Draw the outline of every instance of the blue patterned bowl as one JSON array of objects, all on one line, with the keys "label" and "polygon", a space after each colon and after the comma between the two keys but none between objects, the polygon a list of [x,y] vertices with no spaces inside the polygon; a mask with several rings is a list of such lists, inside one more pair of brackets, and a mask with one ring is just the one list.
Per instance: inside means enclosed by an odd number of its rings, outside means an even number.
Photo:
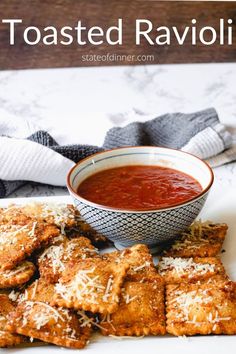
[{"label": "blue patterned bowl", "polygon": [[[177,235],[188,227],[198,215],[202,208],[206,200],[209,191],[214,179],[212,170],[207,164],[198,158],[190,154],[180,151],[166,148],[154,147],[128,147],[107,151],[93,155],[77,163],[69,172],[67,182],[67,186],[76,206],[84,220],[93,228],[98,232],[102,234],[115,243],[118,248],[128,247],[134,244],[141,243],[147,244],[150,248],[154,248],[160,243],[174,239]],[[187,173],[196,179],[201,185],[203,190],[200,194],[189,201],[176,206],[163,209],[140,211],[133,211],[111,208],[88,201],[77,194],[76,191],[81,182],[93,174],[102,170],[126,165],[155,165],[172,168]]]}]

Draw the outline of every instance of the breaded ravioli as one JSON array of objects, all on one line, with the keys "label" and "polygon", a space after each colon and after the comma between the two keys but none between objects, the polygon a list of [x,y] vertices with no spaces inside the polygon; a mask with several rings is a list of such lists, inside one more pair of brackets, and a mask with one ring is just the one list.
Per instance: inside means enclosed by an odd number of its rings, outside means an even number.
[{"label": "breaded ravioli", "polygon": [[213,257],[219,254],[223,244],[228,227],[226,224],[222,223],[215,224],[211,222],[206,222],[196,221],[171,245],[163,253],[164,256],[173,257],[182,257],[186,258],[197,257]]},{"label": "breaded ravioli", "polygon": [[147,246],[143,245],[135,245],[121,252],[114,252],[104,256],[113,258],[119,265],[123,262],[128,263],[130,267],[125,279],[122,289],[120,302],[118,308],[114,313],[101,317],[101,326],[103,335],[130,336],[155,335],[162,335],[166,333],[165,324],[164,287],[164,282],[161,276],[158,275],[153,263],[153,259]]},{"label": "breaded ravioli", "polygon": [[123,286],[121,299],[117,311],[111,314],[101,317],[101,321],[100,323],[102,330],[102,335],[129,336],[158,335],[162,335],[166,334],[165,323],[164,286],[163,281],[159,275],[149,277],[140,279],[140,281],[125,281]]},{"label": "breaded ravioli", "polygon": [[28,261],[23,261],[14,268],[9,270],[2,270],[0,267],[0,289],[17,287],[22,285],[30,280],[35,272],[36,269],[33,263]]},{"label": "breaded ravioli", "polygon": [[201,335],[214,334],[236,334],[236,282],[220,280],[216,283],[190,284],[185,283],[172,285],[167,285],[166,292],[167,332],[176,336],[190,335],[203,334]]},{"label": "breaded ravioli", "polygon": [[78,261],[74,261],[68,264],[67,267],[59,281],[55,286],[56,294],[53,298],[53,304],[57,306],[61,306],[69,308],[80,309],[94,313],[99,312],[104,314],[114,312],[118,307],[122,284],[127,273],[129,265],[125,263],[120,264],[97,257]]},{"label": "breaded ravioli", "polygon": [[40,217],[48,223],[54,224],[60,228],[62,234],[65,234],[66,229],[69,229],[77,225],[77,211],[74,206],[70,204],[56,203],[32,203],[34,204],[29,204],[23,207],[23,212],[30,216]]},{"label": "breaded ravioli", "polygon": [[52,245],[45,249],[38,259],[38,263],[40,275],[44,278],[53,283],[57,282],[59,278],[65,270],[67,265],[72,261],[75,261],[80,259],[82,260],[88,257],[92,257],[97,255],[97,249],[92,245],[90,240],[84,237],[79,237],[70,240],[65,238],[62,241]]},{"label": "breaded ravioli", "polygon": [[11,333],[16,333],[21,334],[50,343],[71,348],[81,349],[86,345],[91,333],[91,325],[83,325],[80,320],[81,316],[70,310],[63,308],[56,308],[50,305],[50,301],[54,293],[54,286],[40,279],[35,281],[26,291],[23,300],[19,302],[15,310],[9,317],[7,328]]},{"label": "breaded ravioli", "polygon": [[156,274],[156,270],[154,265],[152,256],[147,246],[143,244],[138,244],[133,246],[122,251],[117,251],[109,253],[103,255],[103,259],[111,260],[120,265],[123,262],[129,264],[129,269],[126,276],[126,280],[131,278],[132,282],[135,278],[141,279],[139,278],[143,275],[147,276],[147,272]]},{"label": "breaded ravioli", "polygon": [[81,217],[78,211],[74,206],[70,204],[56,203],[42,203],[36,202],[31,204],[21,205],[13,204],[6,208],[0,208],[0,222],[14,221],[15,219],[19,223],[20,221],[24,223],[28,219],[32,218],[38,221],[43,221],[49,224],[56,225],[60,230],[62,235],[67,235],[71,238],[77,238],[81,236],[88,237],[94,246],[102,247],[108,244],[108,241],[106,237],[98,233],[87,224]]},{"label": "breaded ravioli", "polygon": [[2,270],[11,269],[13,268],[28,256],[30,256],[36,249],[40,248],[43,244],[47,244],[49,240],[59,235],[59,229],[53,225],[50,225],[43,222],[39,222],[32,219],[28,220],[27,218],[24,223],[16,224],[18,223],[13,224],[9,221],[6,223],[0,225],[0,267]]},{"label": "breaded ravioli", "polygon": [[159,261],[157,267],[159,274],[163,277],[166,284],[170,284],[186,282],[194,282],[203,281],[218,275],[222,276],[222,279],[227,277],[225,270],[219,258],[215,257],[208,257],[202,258],[198,257],[192,258],[180,258],[166,257],[162,257]]},{"label": "breaded ravioli", "polygon": [[9,332],[6,328],[6,327],[8,320],[9,315],[15,308],[13,303],[6,294],[0,294],[0,348],[18,345],[18,344],[22,343],[27,340],[22,336],[17,334],[13,334]]}]

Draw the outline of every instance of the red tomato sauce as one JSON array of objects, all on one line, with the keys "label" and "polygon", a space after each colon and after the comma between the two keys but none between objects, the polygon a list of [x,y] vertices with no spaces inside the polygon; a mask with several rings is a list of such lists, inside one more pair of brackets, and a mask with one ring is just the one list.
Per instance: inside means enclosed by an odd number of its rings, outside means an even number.
[{"label": "red tomato sauce", "polygon": [[126,166],[104,170],[93,175],[84,180],[79,186],[77,192],[80,196],[92,202],[108,207],[132,210],[140,210],[159,209],[173,206],[188,201],[202,192],[202,187],[194,178],[182,172],[169,168],[157,166],[150,166],[137,165],[133,166]]}]

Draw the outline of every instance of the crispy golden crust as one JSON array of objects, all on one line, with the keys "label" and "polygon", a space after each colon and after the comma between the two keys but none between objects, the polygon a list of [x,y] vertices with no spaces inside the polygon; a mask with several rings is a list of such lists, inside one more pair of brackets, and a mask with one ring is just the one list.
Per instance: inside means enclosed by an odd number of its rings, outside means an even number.
[{"label": "crispy golden crust", "polygon": [[79,316],[70,310],[61,308],[54,308],[49,304],[54,293],[54,285],[47,282],[43,279],[40,278],[34,282],[31,286],[26,289],[24,296],[18,305],[14,313],[10,315],[9,323],[7,327],[10,332],[21,334],[47,342],[71,348],[83,348],[88,340],[91,332],[91,325],[90,321],[87,326],[83,321],[80,320],[82,316]]},{"label": "crispy golden crust", "polygon": [[125,263],[129,263],[129,269],[126,276],[126,280],[130,280],[134,281],[136,279],[138,282],[143,276],[147,276],[147,273],[152,273],[156,274],[157,273],[154,265],[152,256],[147,246],[143,244],[138,244],[133,246],[122,251],[117,251],[106,254],[103,255],[103,259],[107,259],[109,261],[113,260],[117,264]]},{"label": "crispy golden crust", "polygon": [[77,224],[77,212],[73,205],[69,204],[47,203],[30,203],[32,204],[20,205],[11,205],[7,208],[2,210],[1,215],[6,216],[4,217],[8,219],[16,217],[19,218],[19,215],[24,215],[28,217],[36,219],[39,221],[44,221],[50,224],[54,224],[63,229],[72,227]]},{"label": "crispy golden crust", "polygon": [[34,204],[29,204],[22,207],[22,211],[27,215],[33,217],[40,218],[49,223],[54,224],[60,228],[63,235],[67,229],[77,226],[77,212],[73,205],[69,204],[43,203],[32,203]]},{"label": "crispy golden crust", "polygon": [[1,331],[0,329],[0,348],[11,347],[18,345],[25,342],[26,341],[23,337],[23,336],[17,334],[13,334],[7,331]]},{"label": "crispy golden crust", "polygon": [[156,335],[163,335],[166,333],[165,324],[164,293],[164,285],[160,276],[157,275],[146,279],[141,282],[133,281],[126,281],[122,289],[122,294],[118,310],[115,313],[107,315],[101,318],[102,335],[129,336]]},{"label": "crispy golden crust", "polygon": [[25,338],[19,335],[15,334],[11,334],[6,328],[7,323],[8,321],[8,317],[11,312],[14,311],[14,306],[12,302],[11,302],[6,294],[0,294],[0,347],[5,347],[14,346],[24,342]]},{"label": "crispy golden crust", "polygon": [[187,258],[196,257],[213,257],[217,255],[220,251],[222,247],[228,227],[226,224],[215,224],[207,222],[203,223],[199,222],[195,222],[186,232],[182,234],[180,238],[173,243],[168,249],[164,251],[163,255],[170,257],[183,257]]},{"label": "crispy golden crust", "polygon": [[114,252],[103,256],[109,259],[113,259],[118,264],[124,262],[128,263],[130,267],[125,279],[121,294],[121,299],[117,311],[102,318],[101,326],[103,335],[130,336],[152,335],[165,334],[165,322],[164,299],[164,283],[162,277],[158,275],[154,265],[152,257],[147,246],[143,245],[135,245],[121,252]]},{"label": "crispy golden crust", "polygon": [[24,261],[17,266],[11,270],[1,270],[0,268],[0,287],[1,289],[5,288],[9,288],[16,287],[22,285],[27,282],[31,279],[36,269],[33,263],[32,262]]},{"label": "crispy golden crust", "polygon": [[47,280],[52,283],[57,282],[59,278],[65,270],[69,262],[87,258],[88,257],[92,257],[97,255],[97,251],[92,245],[89,239],[82,237],[70,240],[66,239],[56,244],[52,245],[45,250],[38,259],[38,263],[40,275]]},{"label": "crispy golden crust", "polygon": [[186,282],[196,282],[206,280],[219,274],[223,279],[227,277],[223,266],[219,258],[213,257],[208,257],[202,258],[198,257],[192,258],[180,258],[164,257],[160,259],[157,267],[159,274],[163,277],[166,284],[170,284]]},{"label": "crispy golden crust", "polygon": [[17,207],[16,209],[15,205],[11,205],[7,208],[4,208],[0,209],[0,223],[1,225],[6,224],[10,222],[13,226],[15,224],[19,225],[23,225],[22,226],[26,224],[32,220],[33,219],[26,215]]},{"label": "crispy golden crust", "polygon": [[68,204],[46,203],[33,203],[25,205],[16,205],[12,204],[7,208],[0,208],[0,224],[10,222],[24,225],[28,221],[32,219],[42,222],[43,221],[50,224],[54,224],[61,229],[62,234],[66,234],[70,237],[75,238],[82,236],[89,238],[94,246],[100,247],[104,247],[109,243],[108,239],[104,236],[98,233],[93,229],[83,220],[82,220],[80,215],[73,205]]},{"label": "crispy golden crust", "polygon": [[66,347],[79,349],[85,347],[90,335],[91,329],[87,327],[81,327],[77,316],[71,311],[62,308],[56,309],[43,302],[37,301],[24,301],[18,305],[15,312],[10,315],[9,319],[9,323],[7,327],[10,332],[21,334],[47,342]]},{"label": "crispy golden crust", "polygon": [[55,294],[54,285],[49,283],[48,281],[42,278],[38,278],[40,279],[35,280],[30,286],[26,288],[25,293],[24,300],[37,301],[48,303],[50,303],[53,296]]},{"label": "crispy golden crust", "polygon": [[42,223],[33,220],[27,221],[27,222],[23,224],[13,224],[10,222],[0,225],[0,267],[2,270],[11,269],[17,264],[23,260],[43,244],[45,244],[51,239],[59,235],[59,230],[55,226]]},{"label": "crispy golden crust", "polygon": [[186,335],[207,334],[236,334],[236,283],[229,281],[220,281],[217,283],[191,284],[184,283],[173,285],[167,285],[166,292],[167,329],[168,333],[178,336]]},{"label": "crispy golden crust", "polygon": [[99,312],[104,314],[113,312],[117,309],[122,285],[124,279],[129,267],[126,263],[118,264],[97,257],[77,262],[74,261],[70,263],[57,284],[55,286],[56,294],[53,298],[52,304],[69,308],[80,309],[94,313]]}]

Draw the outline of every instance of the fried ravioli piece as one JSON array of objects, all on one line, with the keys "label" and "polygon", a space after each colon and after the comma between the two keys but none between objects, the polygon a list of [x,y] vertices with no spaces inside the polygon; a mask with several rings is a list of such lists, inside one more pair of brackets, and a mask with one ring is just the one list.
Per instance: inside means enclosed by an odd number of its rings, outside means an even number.
[{"label": "fried ravioli piece", "polygon": [[8,321],[8,317],[11,312],[14,311],[14,305],[10,300],[6,294],[0,294],[0,348],[5,347],[14,346],[24,342],[25,341],[24,337],[17,334],[13,334],[9,332],[6,328],[7,323]]},{"label": "fried ravioli piece", "polygon": [[124,285],[122,289],[122,294],[118,310],[101,318],[101,331],[103,335],[128,336],[157,335],[163,335],[166,333],[165,324],[164,288],[164,283],[161,277],[157,274],[142,279],[139,281],[125,281]]},{"label": "fried ravioli piece", "polygon": [[219,280],[218,283],[190,284],[185,283],[172,285],[167,285],[166,290],[167,331],[167,332],[176,336],[190,335],[203,334],[201,335],[214,334],[236,334],[236,283],[229,281],[225,281]]},{"label": "fried ravioli piece", "polygon": [[29,281],[32,277],[36,269],[33,263],[28,261],[24,261],[18,265],[14,268],[10,270],[4,270],[0,269],[0,288],[2,289],[7,288],[11,288],[19,286],[24,284]]},{"label": "fried ravioli piece", "polygon": [[17,264],[33,253],[37,249],[43,244],[45,244],[54,237],[58,236],[59,232],[58,228],[52,225],[49,225],[45,223],[32,220],[28,221],[24,225],[20,224],[12,224],[10,221],[4,224],[0,225],[0,267],[2,270],[11,269]]},{"label": "fried ravioli piece", "polygon": [[160,259],[157,267],[159,274],[163,277],[166,284],[172,284],[184,282],[196,282],[206,280],[219,274],[222,278],[226,278],[226,274],[223,266],[219,258],[213,257],[199,258],[201,257],[189,258],[182,258],[164,257]]},{"label": "fried ravioli piece", "polygon": [[126,276],[126,280],[131,279],[133,282],[135,279],[140,280],[141,277],[142,279],[142,275],[147,275],[147,272],[156,274],[157,273],[154,265],[152,256],[147,246],[143,244],[138,244],[133,246],[122,251],[117,251],[109,253],[102,255],[103,259],[112,260],[116,263],[119,264],[123,262],[129,264],[129,269]]},{"label": "fried ravioli piece", "polygon": [[78,213],[72,204],[50,203],[40,203],[34,202],[36,203],[32,203],[24,205],[10,205],[9,207],[2,211],[1,215],[8,219],[18,217],[24,215],[27,217],[33,218],[38,220],[47,222],[49,224],[53,224],[61,228],[62,234],[66,233],[64,229],[73,227],[77,225],[77,215]]},{"label": "fried ravioli piece", "polygon": [[106,237],[98,233],[93,229],[83,220],[82,220],[80,215],[73,205],[68,204],[48,203],[29,203],[31,204],[21,205],[12,204],[8,208],[4,208],[0,209],[0,223],[11,221],[11,222],[15,223],[15,220],[18,224],[25,223],[27,219],[33,218],[39,221],[45,221],[50,224],[53,224],[60,228],[63,235],[67,235],[72,238],[82,236],[89,238],[94,246],[103,247],[107,245],[109,241]]},{"label": "fried ravioli piece", "polygon": [[82,349],[86,345],[91,333],[91,326],[82,325],[80,319],[77,314],[70,310],[62,308],[53,308],[49,303],[54,293],[54,286],[41,279],[34,282],[27,290],[23,301],[20,301],[15,311],[10,315],[7,329],[11,332],[21,334],[50,343],[70,348]]},{"label": "fried ravioli piece", "polygon": [[24,226],[24,225],[32,220],[29,216],[25,215],[19,207],[14,205],[10,205],[8,208],[4,208],[0,209],[0,225],[6,224],[10,222],[14,225],[20,225]]},{"label": "fried ravioli piece", "polygon": [[131,336],[152,335],[165,334],[165,320],[164,297],[164,282],[161,276],[157,274],[153,261],[152,256],[147,246],[141,244],[130,247],[121,252],[114,252],[103,256],[114,260],[118,265],[126,261],[130,267],[125,279],[121,294],[121,299],[117,311],[101,318],[102,335]]},{"label": "fried ravioli piece", "polygon": [[63,235],[67,229],[77,226],[77,212],[74,206],[70,204],[52,203],[31,203],[33,204],[28,204],[22,207],[24,213],[29,216],[33,216],[37,218],[41,218],[48,223],[54,224],[60,228]]},{"label": "fried ravioli piece", "polygon": [[206,222],[196,221],[175,241],[163,254],[164,256],[173,257],[183,257],[187,258],[196,257],[213,257],[217,255],[220,251],[222,247],[228,227],[226,224],[222,223],[215,224],[210,222]]},{"label": "fried ravioli piece", "polygon": [[74,260],[84,259],[90,257],[97,255],[97,250],[92,245],[89,239],[83,237],[79,237],[71,240],[65,238],[62,242],[49,246],[41,255],[38,260],[39,270],[41,276],[47,280],[52,283],[56,283],[64,270],[66,269],[66,265],[70,262]]},{"label": "fried ravioli piece", "polygon": [[129,266],[127,263],[117,264],[114,262],[106,260],[97,257],[74,262],[73,260],[67,267],[59,281],[55,286],[56,294],[53,298],[52,304],[69,308],[73,308],[79,310],[89,311],[93,313],[99,312],[104,314],[113,312],[117,309],[121,291],[121,288]]}]

